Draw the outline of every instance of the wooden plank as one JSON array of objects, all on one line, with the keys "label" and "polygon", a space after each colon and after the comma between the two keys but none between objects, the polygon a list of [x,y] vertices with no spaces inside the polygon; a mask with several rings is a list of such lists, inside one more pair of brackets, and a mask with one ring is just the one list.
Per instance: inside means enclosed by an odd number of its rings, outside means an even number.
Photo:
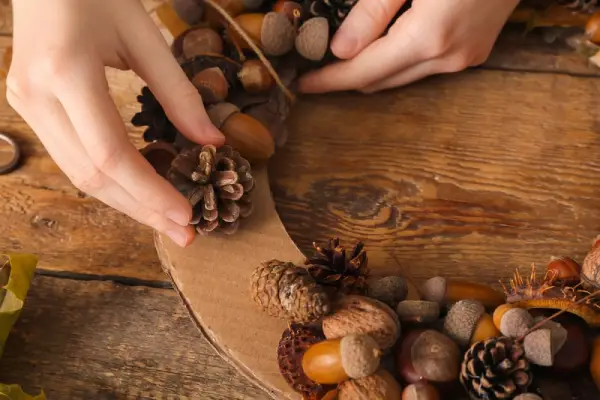
[{"label": "wooden plank", "polygon": [[175,293],[170,290],[122,286],[109,283],[76,281],[37,276],[35,280],[21,316],[10,337],[5,352],[0,362],[0,381],[23,384],[32,393],[43,387],[50,399],[268,399],[265,394],[253,386],[217,355],[193,325]]}]

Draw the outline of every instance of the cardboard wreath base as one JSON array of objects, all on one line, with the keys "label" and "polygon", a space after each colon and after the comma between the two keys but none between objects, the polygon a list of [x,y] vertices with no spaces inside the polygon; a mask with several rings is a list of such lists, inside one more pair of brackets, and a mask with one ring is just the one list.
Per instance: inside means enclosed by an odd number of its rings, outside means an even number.
[{"label": "cardboard wreath base", "polygon": [[283,332],[287,327],[286,321],[268,316],[255,304],[250,296],[250,278],[255,267],[265,260],[276,259],[301,263],[304,257],[287,233],[277,213],[270,189],[266,165],[253,169],[256,185],[253,195],[254,211],[244,222],[234,236],[213,235],[197,237],[192,245],[184,249],[179,247],[167,237],[159,234],[155,234],[155,245],[164,270],[168,274],[197,326],[216,350],[244,375],[275,398],[296,399],[302,398],[290,388],[280,374],[277,362],[277,346]]}]

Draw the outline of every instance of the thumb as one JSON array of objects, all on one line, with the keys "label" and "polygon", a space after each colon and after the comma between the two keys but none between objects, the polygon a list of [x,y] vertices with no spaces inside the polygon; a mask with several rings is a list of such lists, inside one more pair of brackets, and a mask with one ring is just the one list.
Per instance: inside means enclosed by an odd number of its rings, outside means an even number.
[{"label": "thumb", "polygon": [[178,130],[188,139],[199,144],[208,144],[221,145],[225,140],[224,136],[209,119],[200,95],[172,54],[164,38],[149,16],[144,13],[139,24],[130,24],[127,30],[125,41],[127,49],[127,63],[146,83],[162,106],[167,116]]}]

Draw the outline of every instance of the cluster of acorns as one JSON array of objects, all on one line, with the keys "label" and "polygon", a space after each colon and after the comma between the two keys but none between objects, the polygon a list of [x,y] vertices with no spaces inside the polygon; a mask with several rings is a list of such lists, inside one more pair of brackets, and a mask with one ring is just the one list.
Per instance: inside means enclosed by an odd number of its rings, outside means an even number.
[{"label": "cluster of acorns", "polygon": [[544,400],[535,379],[548,371],[557,371],[566,376],[570,372],[588,370],[600,391],[600,336],[594,336],[594,329],[600,327],[600,308],[595,301],[600,282],[600,240],[596,240],[582,266],[569,257],[551,258],[542,278],[538,279],[534,267],[527,278],[516,272],[502,292],[481,283],[435,277],[417,286],[418,300],[407,299],[408,287],[406,276],[388,276],[375,279],[369,277],[366,252],[361,242],[348,252],[335,238],[326,246],[315,246],[316,254],[302,265],[276,260],[265,262],[254,270],[251,280],[251,297],[269,315],[287,320],[290,326],[283,333],[276,353],[281,373],[287,383],[307,400],[432,400],[464,398],[465,390],[470,400]]}]

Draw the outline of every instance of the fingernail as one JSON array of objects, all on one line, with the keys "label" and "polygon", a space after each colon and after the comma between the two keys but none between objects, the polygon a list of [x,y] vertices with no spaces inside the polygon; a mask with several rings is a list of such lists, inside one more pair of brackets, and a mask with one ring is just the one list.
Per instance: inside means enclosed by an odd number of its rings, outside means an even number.
[{"label": "fingernail", "polygon": [[165,214],[167,218],[176,223],[182,226],[187,226],[190,220],[189,214],[184,211],[180,210],[170,210]]},{"label": "fingernail", "polygon": [[187,244],[187,240],[188,241],[187,235],[184,229],[180,229],[182,230],[170,230],[165,233],[172,239],[170,240],[172,240],[180,246],[184,248]]},{"label": "fingernail", "polygon": [[332,51],[337,58],[344,59],[351,57],[358,44],[358,38],[355,31],[349,27],[342,26],[339,30],[335,35],[332,41],[331,46]]}]

